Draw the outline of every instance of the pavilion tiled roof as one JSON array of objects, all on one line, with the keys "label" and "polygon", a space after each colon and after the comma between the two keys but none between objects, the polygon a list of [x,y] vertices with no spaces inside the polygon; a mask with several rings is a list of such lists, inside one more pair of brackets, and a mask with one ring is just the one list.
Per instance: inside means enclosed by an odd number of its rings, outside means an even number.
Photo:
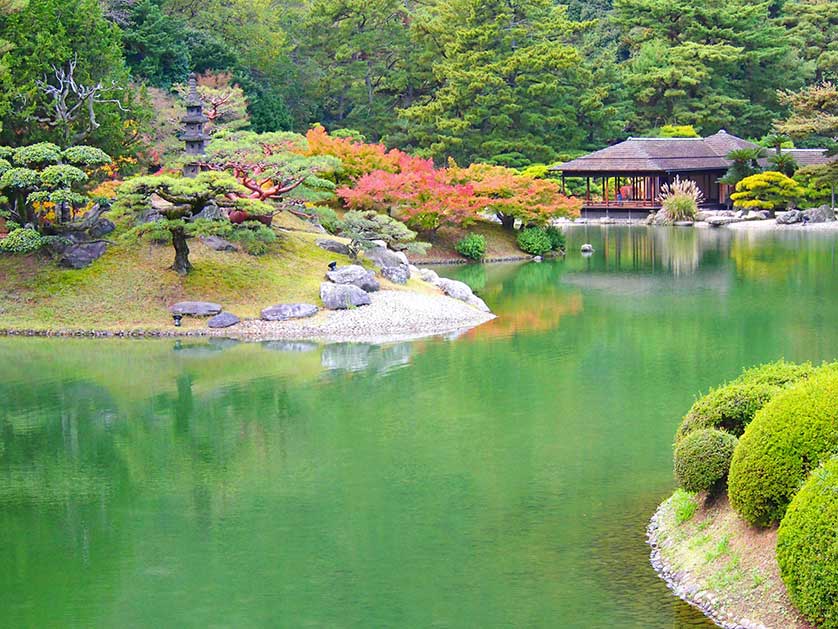
[{"label": "pavilion tiled roof", "polygon": [[721,131],[706,138],[633,138],[562,164],[556,165],[551,169],[568,174],[623,173],[664,173],[678,171],[726,170],[731,163],[724,157],[732,150],[744,148],[755,148],[755,144]]},{"label": "pavilion tiled roof", "polygon": [[808,166],[824,164],[835,158],[831,158],[827,156],[827,149],[782,149],[782,153],[791,155],[795,160],[799,167],[803,167]]}]

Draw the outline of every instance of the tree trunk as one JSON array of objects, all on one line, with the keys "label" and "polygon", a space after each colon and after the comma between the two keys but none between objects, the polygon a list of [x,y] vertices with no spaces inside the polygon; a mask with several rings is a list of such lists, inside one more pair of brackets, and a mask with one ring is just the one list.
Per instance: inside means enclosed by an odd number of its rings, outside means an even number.
[{"label": "tree trunk", "polygon": [[175,257],[174,262],[171,268],[181,275],[185,275],[193,268],[188,258],[189,252],[185,230],[182,228],[172,229],[172,241],[175,251]]},{"label": "tree trunk", "polygon": [[514,229],[515,221],[515,216],[502,213],[497,213],[497,217],[500,219],[502,227],[505,229],[512,230]]}]

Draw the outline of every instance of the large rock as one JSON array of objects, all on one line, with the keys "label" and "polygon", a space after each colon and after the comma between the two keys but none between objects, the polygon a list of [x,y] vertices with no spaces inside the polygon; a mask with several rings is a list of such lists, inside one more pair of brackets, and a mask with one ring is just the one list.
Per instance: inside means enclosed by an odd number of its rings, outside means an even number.
[{"label": "large rock", "polygon": [[199,238],[203,244],[216,251],[236,251],[236,246],[228,240],[215,236],[203,236]]},{"label": "large rock", "polygon": [[745,221],[764,220],[768,219],[770,215],[767,211],[763,210],[756,211],[752,210],[745,215]]},{"label": "large rock", "polygon": [[262,320],[269,321],[282,321],[291,319],[311,317],[319,311],[317,305],[302,303],[293,303],[291,304],[282,304],[274,305],[264,309],[260,312]]},{"label": "large rock", "polygon": [[803,218],[803,222],[808,223],[815,223],[830,222],[835,220],[835,215],[831,208],[828,205],[824,205],[817,208],[810,209],[802,211]]},{"label": "large rock", "polygon": [[438,274],[434,271],[430,269],[425,268],[419,270],[419,276],[423,281],[428,282],[434,284],[440,279]]},{"label": "large rock", "polygon": [[374,292],[380,290],[380,284],[375,278],[373,273],[359,265],[347,265],[326,273],[326,278],[335,284],[346,285],[353,285],[367,292]]},{"label": "large rock", "polygon": [[106,218],[100,218],[87,230],[89,235],[93,239],[98,239],[114,231],[116,227],[114,223]]},{"label": "large rock", "polygon": [[342,255],[349,256],[351,252],[348,246],[335,240],[327,239],[317,239],[315,242],[318,247],[330,252]]},{"label": "large rock", "polygon": [[383,267],[381,270],[381,275],[388,280],[396,284],[406,284],[410,276],[410,271],[407,265],[401,265],[399,266],[393,266]]},{"label": "large rock", "polygon": [[468,285],[463,282],[446,278],[440,278],[435,284],[448,296],[461,301],[468,301],[473,295],[472,289]]},{"label": "large rock", "polygon": [[64,249],[59,260],[59,265],[69,268],[76,269],[80,269],[88,266],[103,255],[107,248],[107,243],[103,242],[91,242],[73,245]]},{"label": "large rock", "polygon": [[740,222],[743,220],[734,216],[727,216],[719,214],[715,216],[709,217],[706,221],[707,224],[712,227],[717,227],[728,224]]},{"label": "large rock", "polygon": [[223,312],[210,318],[207,324],[209,328],[226,328],[238,324],[240,321],[239,317],[231,313]]},{"label": "large rock", "polygon": [[384,247],[379,246],[365,251],[365,256],[372,261],[377,266],[381,268],[390,267],[395,267],[410,264],[404,252],[396,252]]},{"label": "large rock", "polygon": [[320,296],[323,303],[326,308],[332,310],[346,309],[359,306],[371,304],[371,300],[367,292],[352,284],[336,284],[328,282],[322,282],[320,289]]},{"label": "large rock", "polygon": [[490,313],[491,311],[483,299],[473,294],[466,302],[469,305],[483,312]]},{"label": "large rock", "polygon": [[185,316],[206,317],[212,317],[222,312],[222,306],[218,304],[210,302],[192,301],[184,301],[172,305],[169,309],[172,314],[180,314]]},{"label": "large rock", "polygon": [[803,213],[798,210],[791,210],[781,213],[777,213],[776,221],[778,225],[779,224],[787,225],[801,222],[803,219]]}]

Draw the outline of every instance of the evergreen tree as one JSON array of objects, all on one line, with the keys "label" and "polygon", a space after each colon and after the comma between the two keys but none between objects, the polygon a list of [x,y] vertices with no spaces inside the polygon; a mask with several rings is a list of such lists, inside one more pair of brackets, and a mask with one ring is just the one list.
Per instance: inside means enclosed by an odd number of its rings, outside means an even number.
[{"label": "evergreen tree", "polygon": [[726,128],[739,135],[762,135],[781,110],[776,95],[777,88],[800,85],[803,78],[798,60],[792,50],[788,33],[770,17],[770,3],[755,3],[744,0],[708,0],[698,3],[688,0],[615,0],[614,18],[621,27],[626,61],[623,65],[626,83],[634,95],[637,112],[632,127],[641,131],[666,124],[692,124],[704,135]]},{"label": "evergreen tree", "polygon": [[161,0],[140,0],[127,4],[125,12],[127,18],[123,27],[123,46],[126,60],[134,76],[145,80],[152,85],[159,87],[168,87],[177,82],[183,81],[191,70],[191,57],[187,44],[187,29],[182,21],[167,15],[161,10]]}]

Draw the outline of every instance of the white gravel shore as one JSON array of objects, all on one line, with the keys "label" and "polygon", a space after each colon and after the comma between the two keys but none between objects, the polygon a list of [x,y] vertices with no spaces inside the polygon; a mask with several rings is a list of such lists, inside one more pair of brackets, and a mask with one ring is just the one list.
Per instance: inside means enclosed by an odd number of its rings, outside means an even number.
[{"label": "white gravel shore", "polygon": [[207,335],[262,340],[314,340],[330,342],[345,342],[350,341],[378,343],[399,341],[448,334],[474,327],[495,318],[494,314],[482,312],[462,302],[446,296],[404,291],[387,290],[369,294],[372,304],[348,310],[322,311],[310,318],[271,322],[258,320],[245,320],[231,328],[207,331]]}]

